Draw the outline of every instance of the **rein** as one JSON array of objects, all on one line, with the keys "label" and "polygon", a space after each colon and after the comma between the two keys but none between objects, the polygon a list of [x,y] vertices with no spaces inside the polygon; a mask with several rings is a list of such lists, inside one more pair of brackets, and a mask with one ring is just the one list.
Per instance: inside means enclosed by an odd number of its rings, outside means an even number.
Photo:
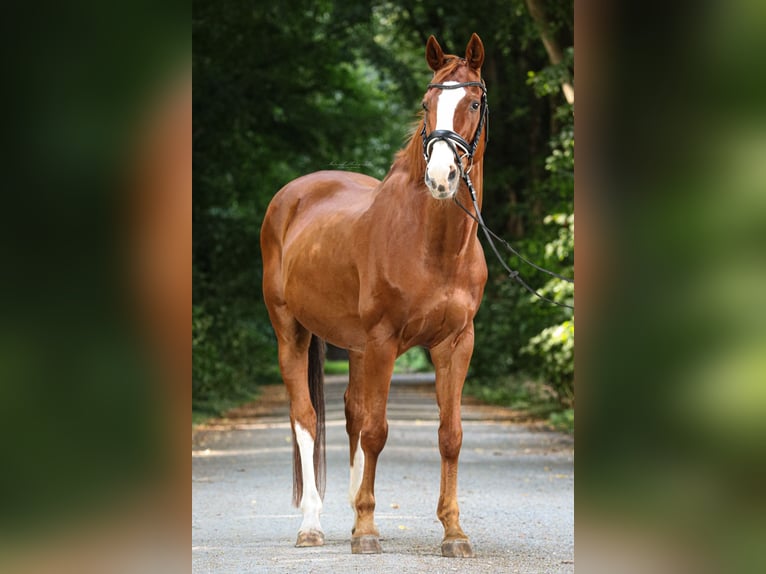
[{"label": "rein", "polygon": [[529,265],[540,271],[567,282],[574,284],[574,280],[562,276],[539,266],[526,259],[506,241],[487,227],[481,215],[476,196],[469,174],[461,170],[461,174],[469,190],[475,213],[472,213],[458,201],[457,196],[453,198],[456,204],[472,219],[482,228],[486,238],[496,257],[503,267],[508,273],[510,278],[516,281],[532,294],[541,299],[554,305],[574,310],[574,306],[555,301],[540,294],[526,283],[520,276],[519,272],[510,268],[499,252],[493,240],[496,239],[504,245],[510,252]]},{"label": "rein", "polygon": [[[574,310],[574,306],[555,301],[540,294],[526,283],[520,276],[519,272],[510,268],[503,258],[494,242],[493,238],[497,240],[522,261],[542,272],[567,282],[574,284],[574,280],[567,278],[543,268],[526,259],[506,241],[491,230],[485,224],[481,214],[473,185],[469,175],[473,165],[473,158],[483,131],[486,144],[488,140],[488,117],[487,90],[483,81],[473,81],[453,84],[428,84],[427,88],[454,89],[465,87],[480,87],[482,91],[480,119],[473,140],[470,144],[456,132],[449,130],[433,130],[428,135],[425,116],[421,133],[423,141],[423,155],[427,165],[430,160],[430,154],[434,144],[439,140],[447,143],[454,155],[462,178],[469,190],[474,210],[474,214],[458,201],[457,195],[453,198],[456,204],[472,219],[480,226],[496,257],[512,279],[516,281],[532,294],[541,299],[554,305]],[[468,169],[463,169],[463,162],[464,158],[468,158]],[[461,158],[458,148],[465,153]]]}]

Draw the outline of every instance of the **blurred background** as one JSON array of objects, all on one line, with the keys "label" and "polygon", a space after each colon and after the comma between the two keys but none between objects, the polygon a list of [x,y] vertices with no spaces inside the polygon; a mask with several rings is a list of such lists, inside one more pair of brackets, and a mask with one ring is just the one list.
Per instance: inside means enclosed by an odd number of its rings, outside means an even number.
[{"label": "blurred background", "polygon": [[766,4],[752,0],[730,2],[598,3],[578,11],[576,41],[580,74],[576,128],[579,137],[577,182],[578,244],[578,318],[577,376],[578,384],[576,523],[576,567],[586,572],[766,572],[764,545],[766,538],[766,327],[766,81],[761,60],[766,44]]},{"label": "blurred background", "polygon": [[0,479],[0,572],[172,572],[185,570],[190,499],[188,442],[191,360],[188,342],[191,292],[191,73],[188,7],[172,2],[117,2],[99,4],[78,2],[8,5],[0,26],[4,113],[1,154],[3,177],[0,228],[0,432],[3,439]]},{"label": "blurred background", "polygon": [[[486,52],[483,70],[489,96],[489,145],[485,157],[484,212],[488,224],[534,262],[573,277],[574,136],[573,131],[573,1],[527,0],[458,3],[394,1],[357,2],[292,0],[272,4],[243,1],[194,4],[194,88],[193,403],[197,422],[253,396],[261,384],[279,382],[275,340],[262,299],[259,230],[268,203],[279,189],[297,176],[324,169],[344,169],[384,178],[397,152],[416,128],[422,97],[432,74],[425,61],[425,42],[433,33],[446,52],[463,56],[472,32],[480,33]],[[573,312],[537,300],[510,280],[490,254],[490,279],[476,323],[476,343],[467,392],[497,403],[513,406],[570,431],[574,419]],[[573,304],[573,287],[523,265],[521,277],[552,299]],[[430,369],[423,349],[414,349],[397,364],[400,369]],[[331,363],[327,367],[342,371],[343,364]],[[509,257],[514,269],[523,264]]]}]

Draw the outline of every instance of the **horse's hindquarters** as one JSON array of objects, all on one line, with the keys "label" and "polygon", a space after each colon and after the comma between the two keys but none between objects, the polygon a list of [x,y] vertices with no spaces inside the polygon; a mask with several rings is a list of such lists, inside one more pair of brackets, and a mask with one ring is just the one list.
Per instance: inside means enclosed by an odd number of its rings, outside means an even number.
[{"label": "horse's hindquarters", "polygon": [[363,344],[364,336],[358,317],[359,274],[357,266],[366,231],[358,225],[358,220],[367,210],[374,196],[373,191],[379,182],[371,177],[352,172],[326,171],[307,175],[290,182],[275,195],[266,214],[261,234],[261,241],[264,270],[263,286],[266,303],[270,310],[278,306],[291,314],[300,324],[327,341],[346,348]]}]

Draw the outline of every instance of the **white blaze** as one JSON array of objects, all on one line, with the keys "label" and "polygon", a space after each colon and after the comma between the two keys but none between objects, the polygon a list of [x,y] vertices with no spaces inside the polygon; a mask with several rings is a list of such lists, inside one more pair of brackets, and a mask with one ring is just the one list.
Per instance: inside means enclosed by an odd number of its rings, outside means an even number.
[{"label": "white blaze", "polygon": [[[437,116],[435,129],[439,130],[443,129],[448,130],[453,130],[454,113],[457,106],[465,94],[465,88],[443,89],[438,98],[437,109]],[[443,85],[453,85],[458,83],[455,81],[446,81]]]},{"label": "white blaze", "polygon": [[[455,157],[451,149],[445,141],[438,141],[431,146],[430,158],[427,168],[427,175],[437,188],[443,186],[442,194],[448,192],[452,185],[448,179],[451,170],[455,165]],[[453,89],[443,89],[437,100],[437,116],[434,130],[447,130],[454,131],[454,114],[459,103],[464,97],[466,92],[464,88],[457,88]],[[452,85],[458,82],[448,81],[444,85]]]},{"label": "white blaze", "polygon": [[303,485],[303,493],[300,503],[300,507],[303,513],[303,520],[299,531],[304,532],[311,530],[322,531],[319,519],[323,504],[317,490],[313,462],[314,441],[309,432],[296,423],[295,428],[296,439],[299,447]]}]

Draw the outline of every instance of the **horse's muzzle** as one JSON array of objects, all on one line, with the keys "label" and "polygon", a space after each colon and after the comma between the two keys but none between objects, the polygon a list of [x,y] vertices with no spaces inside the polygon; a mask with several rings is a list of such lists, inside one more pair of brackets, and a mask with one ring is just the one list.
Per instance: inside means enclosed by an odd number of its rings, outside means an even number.
[{"label": "horse's muzzle", "polygon": [[449,199],[453,197],[457,191],[459,183],[459,169],[455,162],[455,155],[448,145],[444,142],[436,142],[433,147],[430,159],[427,165],[425,173],[425,182],[433,197],[437,199]]}]

